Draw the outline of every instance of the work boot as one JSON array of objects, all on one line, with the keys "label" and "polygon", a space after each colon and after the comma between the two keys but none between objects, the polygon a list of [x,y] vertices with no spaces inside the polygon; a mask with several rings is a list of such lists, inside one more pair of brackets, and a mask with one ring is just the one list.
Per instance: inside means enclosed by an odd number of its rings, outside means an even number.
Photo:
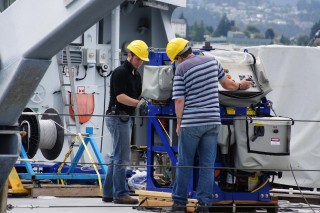
[{"label": "work boot", "polygon": [[198,203],[197,205],[197,209],[196,207],[195,213],[209,213],[210,211],[209,212],[209,208],[208,204],[202,204]]},{"label": "work boot", "polygon": [[113,199],[113,202],[116,204],[137,204],[139,203],[138,199],[133,198],[129,196],[123,196],[125,197],[116,198],[118,199]]},{"label": "work boot", "polygon": [[165,212],[170,213],[174,212],[177,213],[187,213],[186,205],[183,204],[173,203],[173,205],[165,210],[167,211]]},{"label": "work boot", "polygon": [[102,201],[105,202],[113,202],[113,198],[111,197],[102,197]]}]

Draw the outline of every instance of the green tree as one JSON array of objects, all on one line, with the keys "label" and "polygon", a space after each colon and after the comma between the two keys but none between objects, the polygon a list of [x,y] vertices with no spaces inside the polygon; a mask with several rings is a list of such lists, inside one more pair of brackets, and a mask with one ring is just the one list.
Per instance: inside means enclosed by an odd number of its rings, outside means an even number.
[{"label": "green tree", "polygon": [[223,14],[223,15],[214,33],[214,36],[218,37],[223,36],[227,36],[227,32],[231,30],[235,25],[235,22],[228,19],[226,14]]},{"label": "green tree", "polygon": [[211,35],[212,35],[214,31],[212,26],[207,26],[206,28],[206,32],[204,33]]},{"label": "green tree", "polygon": [[310,39],[309,36],[305,35],[301,36],[300,35],[297,39],[297,45],[300,46],[307,46],[309,42]]},{"label": "green tree", "polygon": [[257,37],[254,35],[259,34],[260,34],[260,30],[256,27],[251,25],[248,25],[244,31],[245,35],[250,38],[253,37]]},{"label": "green tree", "polygon": [[204,25],[203,21],[199,21],[201,22],[195,22],[194,25],[190,26],[189,31],[189,35],[193,41],[204,41],[204,36],[206,29]]},{"label": "green tree", "polygon": [[310,34],[310,38],[313,38],[317,32],[319,29],[320,31],[320,20],[317,22],[312,26]]},{"label": "green tree", "polygon": [[272,39],[272,41],[275,37],[275,34],[273,29],[270,28],[266,30],[265,34],[265,38],[268,39]]},{"label": "green tree", "polygon": [[183,20],[187,21],[185,17],[184,18],[184,13],[182,12],[179,18],[180,19],[185,19]]},{"label": "green tree", "polygon": [[258,39],[263,39],[266,37],[264,35],[260,33],[257,33],[253,35],[253,38]]},{"label": "green tree", "polygon": [[286,45],[290,45],[290,39],[287,37],[282,35],[280,41],[280,43]]}]

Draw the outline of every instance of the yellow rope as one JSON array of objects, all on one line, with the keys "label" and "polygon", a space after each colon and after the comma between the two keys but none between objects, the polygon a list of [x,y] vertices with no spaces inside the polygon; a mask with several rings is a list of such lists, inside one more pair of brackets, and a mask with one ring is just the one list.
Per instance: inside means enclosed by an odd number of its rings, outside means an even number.
[{"label": "yellow rope", "polygon": [[[77,141],[78,137],[79,136],[75,136],[74,140],[73,140],[71,145],[70,146],[68,151],[65,156],[63,161],[59,167],[57,171],[57,173],[61,173],[61,171],[67,159],[70,155],[73,149],[73,146],[76,141]],[[61,184],[65,186],[64,181],[63,179],[58,179],[57,181],[58,185],[61,180]]]},{"label": "yellow rope", "polygon": [[269,182],[269,177],[263,184],[256,189],[252,190],[251,193],[253,193],[259,190],[263,187]]},{"label": "yellow rope", "polygon": [[100,194],[102,197],[102,186],[100,174],[97,168],[95,163],[94,162],[92,157],[88,149],[87,145],[86,145],[82,136],[81,133],[78,133],[78,135],[81,141],[84,146],[87,153],[91,162],[92,163],[98,177],[98,181],[100,190]]}]

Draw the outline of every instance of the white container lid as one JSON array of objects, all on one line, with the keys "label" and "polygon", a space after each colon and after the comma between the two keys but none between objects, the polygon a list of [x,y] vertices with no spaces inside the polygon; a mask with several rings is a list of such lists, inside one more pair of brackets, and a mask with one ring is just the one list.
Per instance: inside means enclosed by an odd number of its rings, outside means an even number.
[{"label": "white container lid", "polygon": [[256,117],[252,118],[248,118],[250,119],[248,121],[255,124],[272,125],[293,125],[294,120],[289,118],[283,117]]}]

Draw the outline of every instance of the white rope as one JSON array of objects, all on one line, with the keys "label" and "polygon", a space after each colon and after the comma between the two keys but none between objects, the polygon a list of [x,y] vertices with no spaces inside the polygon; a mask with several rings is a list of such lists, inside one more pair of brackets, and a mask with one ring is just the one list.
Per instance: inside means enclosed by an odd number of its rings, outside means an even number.
[{"label": "white rope", "polygon": [[[58,123],[55,122],[56,124],[57,125],[63,129],[67,132],[74,135],[77,135],[79,133],[76,133],[67,129],[63,126],[62,126]],[[91,136],[90,138],[95,139],[103,138],[109,136],[107,137],[111,136],[107,133],[107,134],[100,136],[94,136],[96,137]]]},{"label": "white rope", "polygon": [[54,146],[57,139],[57,131],[56,126],[54,121],[50,120],[41,120],[39,121],[40,131],[40,139],[39,148],[42,149],[47,149],[51,150]]}]

